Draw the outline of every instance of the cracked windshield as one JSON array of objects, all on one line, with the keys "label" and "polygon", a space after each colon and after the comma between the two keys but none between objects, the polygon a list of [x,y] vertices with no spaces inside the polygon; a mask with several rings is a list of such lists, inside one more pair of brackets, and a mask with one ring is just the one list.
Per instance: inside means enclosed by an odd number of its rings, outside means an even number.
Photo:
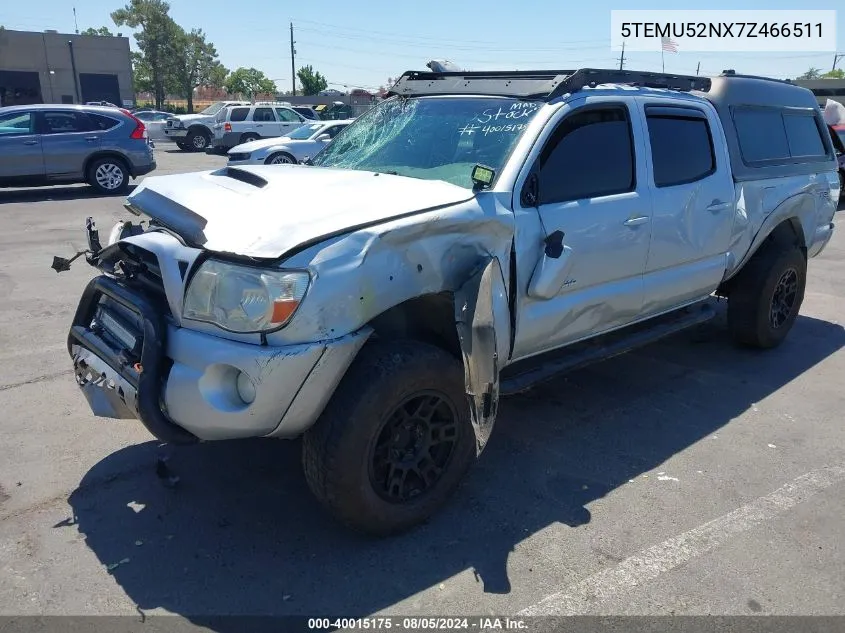
[{"label": "cracked windshield", "polygon": [[343,133],[314,160],[315,165],[388,173],[428,180],[440,180],[472,189],[471,171],[477,163],[500,171],[512,148],[539,108],[540,102],[501,98],[447,98],[429,97],[413,99],[399,98],[385,102],[364,115]]}]

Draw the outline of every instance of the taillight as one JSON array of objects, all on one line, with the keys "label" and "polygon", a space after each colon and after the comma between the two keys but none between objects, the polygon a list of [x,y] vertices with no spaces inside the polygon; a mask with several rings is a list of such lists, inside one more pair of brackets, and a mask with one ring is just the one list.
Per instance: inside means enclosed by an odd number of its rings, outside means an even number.
[{"label": "taillight", "polygon": [[224,131],[227,132],[231,132],[232,130],[232,128],[231,123],[227,122],[224,125]]},{"label": "taillight", "polygon": [[145,125],[142,121],[133,115],[127,110],[121,109],[122,112],[131,119],[132,119],[136,126],[130,135],[131,139],[139,140],[148,139],[148,134]]}]

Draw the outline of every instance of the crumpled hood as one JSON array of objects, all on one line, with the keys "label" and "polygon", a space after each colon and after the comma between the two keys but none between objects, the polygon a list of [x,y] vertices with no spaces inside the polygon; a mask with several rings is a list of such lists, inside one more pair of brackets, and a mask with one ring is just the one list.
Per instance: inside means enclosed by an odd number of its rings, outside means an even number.
[{"label": "crumpled hood", "polygon": [[210,250],[258,258],[278,258],[297,247],[352,230],[414,213],[455,204],[473,198],[473,191],[448,183],[362,171],[293,165],[262,165],[146,178],[127,199],[129,208],[153,218],[177,233],[192,245]]},{"label": "crumpled hood", "polygon": [[287,137],[271,137],[247,142],[234,147],[227,153],[251,153],[255,151],[272,147],[298,143],[303,142],[301,141],[292,140]]},{"label": "crumpled hood", "polygon": [[176,115],[171,118],[173,118],[186,124],[186,125],[192,122],[201,121],[206,121],[214,118],[207,115],[193,114],[186,114],[182,115]]}]

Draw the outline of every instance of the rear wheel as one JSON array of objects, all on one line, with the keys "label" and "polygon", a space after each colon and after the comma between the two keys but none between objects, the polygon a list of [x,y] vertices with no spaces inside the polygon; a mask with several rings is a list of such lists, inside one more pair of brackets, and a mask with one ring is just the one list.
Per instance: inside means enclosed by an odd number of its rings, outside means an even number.
[{"label": "rear wheel", "polygon": [[87,177],[88,183],[96,190],[100,193],[109,194],[117,194],[125,192],[128,188],[130,175],[125,163],[121,159],[110,157],[106,157],[94,161],[89,167]]},{"label": "rear wheel", "polygon": [[176,141],[176,144],[178,148],[184,151],[188,151],[191,149],[189,145],[185,142],[181,141]]},{"label": "rear wheel", "polygon": [[404,340],[369,343],[361,352],[343,379],[318,422],[306,433],[303,444],[303,466],[309,486],[324,507],[349,527],[370,534],[387,535],[408,529],[426,520],[451,496],[475,457],[474,440],[464,388],[463,370],[459,361],[442,349],[421,342]]},{"label": "rear wheel", "polygon": [[279,152],[271,155],[265,160],[265,164],[297,164],[297,159],[289,153],[285,152]]},{"label": "rear wheel", "polygon": [[804,297],[807,263],[805,254],[797,245],[780,243],[772,241],[755,254],[738,275],[729,295],[728,322],[731,333],[736,342],[743,345],[765,349],[776,347],[784,340],[796,320]]},{"label": "rear wheel", "polygon": [[240,141],[241,144],[254,141],[260,138],[257,134],[251,133],[246,133],[241,136]]}]

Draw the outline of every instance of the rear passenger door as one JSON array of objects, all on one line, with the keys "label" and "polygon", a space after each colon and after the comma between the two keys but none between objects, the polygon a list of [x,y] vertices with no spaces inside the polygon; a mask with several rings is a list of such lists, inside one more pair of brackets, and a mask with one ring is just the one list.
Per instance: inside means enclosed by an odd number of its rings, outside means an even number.
[{"label": "rear passenger door", "polygon": [[255,107],[253,114],[253,131],[262,137],[276,137],[282,135],[282,129],[274,113],[273,108],[269,107]]},{"label": "rear passenger door", "polygon": [[712,109],[686,103],[675,105],[638,100],[640,113],[647,130],[648,175],[653,207],[651,243],[644,275],[644,316],[657,314],[707,296],[717,288],[723,277],[734,217],[734,185],[731,175],[727,149],[719,123]]},{"label": "rear passenger door", "polygon": [[100,147],[100,136],[102,132],[94,127],[84,112],[70,110],[62,111],[38,110],[37,115],[38,128],[41,136],[46,174],[48,178],[56,178],[77,177],[83,174],[86,159]]}]

